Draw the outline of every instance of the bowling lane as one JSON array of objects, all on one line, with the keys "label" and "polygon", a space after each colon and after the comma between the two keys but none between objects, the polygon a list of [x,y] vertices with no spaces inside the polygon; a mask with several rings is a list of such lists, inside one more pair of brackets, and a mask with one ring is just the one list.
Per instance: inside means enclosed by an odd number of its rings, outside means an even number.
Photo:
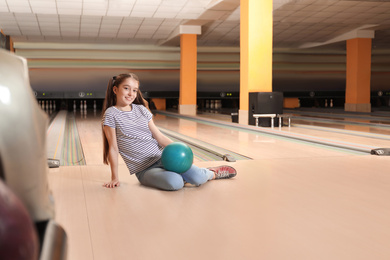
[{"label": "bowling lane", "polygon": [[[198,148],[197,146],[187,143],[187,144],[191,149],[193,152],[194,158],[194,162],[203,161],[223,161],[223,159],[222,157],[212,153],[205,153],[207,152],[203,150]],[[174,135],[170,135],[166,133],[164,133],[165,135],[175,142],[184,142],[183,139],[179,139]]]},{"label": "bowling lane", "polygon": [[390,135],[390,113],[386,112],[378,113],[380,112],[374,112],[370,114],[364,113],[345,113],[344,111],[335,109],[337,110],[323,111],[308,111],[290,110],[286,110],[285,113],[293,114],[293,120],[294,124],[307,125],[325,127],[355,131],[388,135]]},{"label": "bowling lane", "polygon": [[243,129],[236,129],[229,127],[216,126],[212,124],[202,123],[191,120],[176,118],[164,115],[158,114],[155,117],[156,125],[191,137],[207,143],[227,149],[231,149],[235,152],[254,159],[273,158],[291,158],[335,156],[343,156],[352,154],[357,155],[361,153],[328,147],[313,143],[300,141],[262,133],[253,133],[253,131],[246,131]]},{"label": "bowling lane", "polygon": [[[289,110],[285,110],[284,113],[292,115],[292,124],[295,126],[316,126],[326,128],[330,128],[350,131],[354,131],[386,135],[390,135],[390,112],[375,113],[359,115],[360,114],[345,114],[336,110],[332,113],[316,112]],[[231,122],[231,117],[230,115],[206,112],[197,113],[197,117],[216,120],[226,122]],[[287,124],[287,119],[283,119],[286,126]],[[310,116],[306,115],[308,112]]]},{"label": "bowling lane", "polygon": [[93,259],[93,254],[91,246],[91,238],[89,229],[89,221],[87,213],[87,206],[85,200],[85,194],[83,186],[82,171],[82,166],[61,166],[58,168],[52,168],[49,170],[48,179],[55,203],[55,221],[61,225],[65,229],[68,239],[68,244],[67,255],[68,259],[80,260],[83,259]]},{"label": "bowling lane", "polygon": [[[381,147],[390,147],[390,130],[388,126],[358,125],[351,125],[346,122],[343,124],[339,122],[331,124],[329,121],[326,125],[320,124],[316,121],[312,121],[305,123],[299,120],[292,119],[292,127],[280,127],[282,128],[274,127],[275,133],[285,133],[286,135],[297,136],[303,136],[314,137],[314,139],[320,139],[324,142],[330,141],[334,143],[339,143],[343,145],[349,145],[357,147],[364,147],[367,149],[373,149]],[[210,119],[216,119],[219,121],[227,123],[229,118],[227,115],[223,118],[220,114],[214,117],[214,114],[208,113],[204,113],[199,116],[199,118]],[[258,128],[267,132],[270,128]],[[286,118],[284,122],[288,123]]]},{"label": "bowling lane", "polygon": [[[303,134],[323,138],[325,138],[347,143],[358,144],[374,148],[385,147],[390,147],[390,136],[382,133],[373,133],[368,131],[361,131],[351,128],[354,130],[349,130],[350,128],[339,129],[339,128],[324,127],[318,126],[298,124],[294,124],[292,128],[284,127],[279,131],[291,133]],[[358,126],[359,129],[362,130],[363,126]]]},{"label": "bowling lane", "polygon": [[[365,156],[349,156],[344,157],[302,158],[243,160],[231,164],[240,173],[235,179],[214,181],[197,188],[188,187],[176,192],[165,192],[141,186],[134,176],[128,174],[124,165],[120,166],[121,187],[116,189],[106,189],[100,186],[109,176],[109,166],[69,166],[61,167],[50,172],[50,182],[56,201],[57,221],[66,228],[69,238],[69,260],[104,259],[144,259],[148,260],[161,259],[276,259],[317,259],[320,254],[322,259],[387,259],[390,254],[390,229],[388,223],[390,212],[388,200],[390,194],[388,173],[379,169],[386,169],[388,162],[383,157]],[[202,162],[198,166],[209,167],[211,162]],[[203,248],[195,251],[194,246]]]},{"label": "bowling lane", "polygon": [[360,123],[364,124],[368,123],[375,124],[380,124],[390,126],[390,119],[389,117],[390,113],[387,111],[380,111],[368,113],[354,112],[346,112],[341,109],[335,109],[323,110],[319,109],[307,110],[297,110],[285,109],[283,113],[288,113],[292,114],[297,117],[300,117],[309,119],[323,119],[338,120],[351,123]]},{"label": "bowling lane", "polygon": [[[318,144],[288,139],[263,133],[255,133],[239,129],[220,127],[205,123],[201,123],[190,120],[168,117],[164,115],[158,114],[154,118],[157,126],[190,138],[199,142],[206,143],[219,148],[229,150],[241,155],[249,157],[254,159],[259,158],[281,158],[321,156],[337,156],[349,154],[357,154],[352,152],[323,146]],[[102,160],[102,155],[95,152],[97,150],[101,151],[102,145],[100,122],[100,113],[90,113],[76,116],[77,126],[85,157],[88,164],[101,164]],[[348,143],[348,142],[369,145],[373,148],[384,147],[390,147],[390,141],[388,137],[386,141],[373,134],[366,134],[369,136],[356,136],[357,131],[334,132],[328,128],[320,128],[308,129],[307,126],[274,128],[279,132],[294,133],[322,138],[326,138]],[[196,160],[194,161],[201,161],[204,159]]]},{"label": "bowling lane", "polygon": [[[103,165],[103,142],[101,124],[101,111],[95,111],[90,110],[82,113],[75,113],[76,121],[79,137],[82,144],[83,151],[85,159],[88,165]],[[125,164],[120,155],[118,158],[118,162],[121,166]]]},{"label": "bowling lane", "polygon": [[[110,178],[110,167],[102,164],[102,147],[100,115],[89,114],[75,117],[87,162],[86,166],[63,166],[49,171],[49,180],[56,203],[56,221],[64,227],[69,237],[69,259],[189,259],[289,259],[292,255],[298,259],[317,259],[319,254],[325,259],[388,259],[390,252],[388,244],[390,231],[387,224],[390,213],[388,201],[390,180],[386,170],[388,158],[368,155],[357,156],[349,151],[344,151],[266,135],[236,130],[193,121],[159,115],[155,117],[156,124],[167,129],[244,154],[256,156],[255,160],[242,160],[229,164],[237,169],[239,175],[234,179],[213,181],[197,188],[190,186],[176,192],[166,192],[141,186],[135,176],[130,176],[123,162],[119,165],[121,188],[107,189],[100,186]],[[196,162],[197,166],[206,167],[220,165],[218,161]],[[193,244],[203,249],[194,251]],[[216,251],[215,242],[219,243]]]},{"label": "bowling lane", "polygon": [[47,158],[56,159],[62,160],[61,156],[62,154],[63,143],[64,137],[64,128],[65,128],[67,112],[65,111],[60,111],[56,116],[51,122],[47,130],[46,136],[47,144]]},{"label": "bowling lane", "polygon": [[300,125],[317,126],[327,128],[332,128],[336,129],[354,131],[378,134],[390,135],[390,127],[387,125],[376,124],[372,124],[368,122],[360,124],[356,124],[344,121],[336,120],[338,121],[327,120],[329,121],[324,121],[320,119],[301,119],[298,117],[292,117],[292,121],[294,125]]},{"label": "bowling lane", "polygon": [[[80,115],[76,113],[75,115],[77,124],[78,134],[83,150],[84,158],[88,165],[102,164],[102,153],[103,147],[102,142],[101,124],[100,126],[101,119],[99,113],[89,113]],[[176,133],[171,133],[166,130],[160,129],[164,132],[174,141],[179,141],[187,143],[192,149],[194,153],[194,162],[207,161],[223,161],[223,154],[231,154],[238,160],[243,160],[250,159],[236,154],[231,151],[220,149],[215,149],[219,147],[212,147],[209,145],[194,141],[187,138],[183,135],[179,135]],[[121,157],[119,157],[120,163],[124,163]]]}]

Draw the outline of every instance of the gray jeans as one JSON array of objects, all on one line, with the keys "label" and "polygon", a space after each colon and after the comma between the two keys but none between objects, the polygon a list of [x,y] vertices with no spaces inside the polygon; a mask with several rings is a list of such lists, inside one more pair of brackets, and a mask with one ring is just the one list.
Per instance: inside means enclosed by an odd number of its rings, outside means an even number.
[{"label": "gray jeans", "polygon": [[185,182],[192,184],[196,186],[200,186],[213,178],[214,174],[213,172],[205,168],[200,168],[194,165],[187,171],[181,174],[170,171],[165,170],[162,164],[160,159],[154,164],[147,169],[136,174],[138,179],[141,184],[146,186],[155,188],[163,190],[172,191],[178,190],[184,187]]}]

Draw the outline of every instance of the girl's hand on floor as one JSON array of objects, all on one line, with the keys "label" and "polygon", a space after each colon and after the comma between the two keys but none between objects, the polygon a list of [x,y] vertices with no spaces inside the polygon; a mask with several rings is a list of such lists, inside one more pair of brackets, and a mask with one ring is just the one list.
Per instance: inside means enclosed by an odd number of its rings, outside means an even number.
[{"label": "girl's hand on floor", "polygon": [[121,186],[120,185],[120,184],[119,180],[114,180],[107,183],[105,183],[104,182],[103,187],[109,188],[113,188]]}]

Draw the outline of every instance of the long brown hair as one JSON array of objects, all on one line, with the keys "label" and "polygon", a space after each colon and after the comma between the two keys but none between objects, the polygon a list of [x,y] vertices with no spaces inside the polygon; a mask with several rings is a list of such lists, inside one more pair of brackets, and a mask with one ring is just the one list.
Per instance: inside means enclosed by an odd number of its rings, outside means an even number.
[{"label": "long brown hair", "polygon": [[[109,107],[117,105],[116,104],[116,96],[114,92],[113,93],[113,88],[114,86],[119,87],[119,86],[122,82],[128,78],[132,78],[137,81],[139,86],[139,79],[137,75],[133,73],[127,73],[125,74],[120,74],[117,76],[115,76],[109,80],[107,88],[104,102],[102,112],[102,119],[103,117],[105,112]],[[109,164],[108,160],[108,156],[109,144],[104,132],[103,125],[102,123],[103,145],[103,160],[104,164]],[[136,99],[131,103],[135,104],[139,104],[145,106],[148,110],[149,108],[148,103],[143,97],[141,92],[139,88],[138,87],[137,95]]]}]

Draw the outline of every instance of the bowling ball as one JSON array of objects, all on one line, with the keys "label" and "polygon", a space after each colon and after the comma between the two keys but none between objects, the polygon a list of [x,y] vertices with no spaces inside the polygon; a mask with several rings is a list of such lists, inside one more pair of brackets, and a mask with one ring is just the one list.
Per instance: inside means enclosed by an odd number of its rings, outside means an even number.
[{"label": "bowling ball", "polygon": [[161,159],[163,165],[166,170],[171,171],[178,173],[183,173],[187,171],[192,165],[193,161],[193,153],[190,147],[184,143],[178,142],[173,142],[166,146],[163,151]]},{"label": "bowling ball", "polygon": [[18,260],[25,259],[27,260],[38,259],[39,251],[39,242],[37,233],[27,210],[17,196],[0,180],[0,258],[3,260]]}]

